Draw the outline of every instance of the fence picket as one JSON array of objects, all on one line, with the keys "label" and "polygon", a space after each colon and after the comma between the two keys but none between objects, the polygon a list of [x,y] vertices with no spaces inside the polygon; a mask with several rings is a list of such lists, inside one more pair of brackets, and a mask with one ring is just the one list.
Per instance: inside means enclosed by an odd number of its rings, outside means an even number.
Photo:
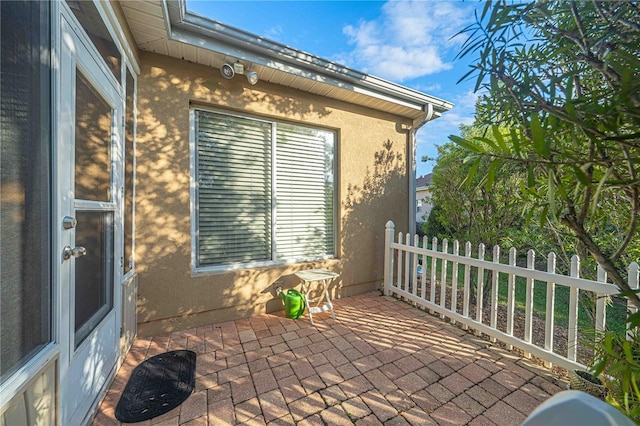
[{"label": "fence picket", "polygon": [[[508,284],[507,307],[507,320],[506,333],[511,336],[513,335],[514,322],[515,300],[515,275],[511,273],[508,276]],[[516,266],[516,249],[512,247],[509,252],[509,266]],[[509,344],[509,349],[513,349],[512,348]]]},{"label": "fence picket", "polygon": [[[476,321],[482,324],[483,320],[483,297],[484,275],[484,267],[479,267],[478,270],[477,280],[476,295]],[[478,258],[481,262],[484,260],[485,249],[485,245],[480,242],[478,250]],[[482,333],[476,333],[479,335]]]},{"label": "fence picket", "polygon": [[[464,267],[464,284],[463,307],[463,316],[469,317],[470,290],[470,266],[467,262]],[[471,258],[471,243],[467,241],[465,244],[465,257]],[[468,326],[464,325],[464,329],[467,330]]]},{"label": "fence picket", "polygon": [[[455,313],[457,312],[457,298],[458,276],[458,267],[459,263],[455,260],[452,264],[452,284],[451,307],[451,311]],[[453,253],[455,256],[459,256],[459,243],[456,239],[453,244]],[[457,322],[454,320],[452,320],[452,324],[455,324]]]},{"label": "fence picket", "polygon": [[[555,283],[549,280],[547,283],[546,303],[545,326],[545,349],[553,353],[554,335],[555,290]],[[556,268],[556,256],[554,252],[548,253],[547,266],[547,272],[555,274]],[[548,369],[552,366],[550,362],[545,361],[545,365]]]},{"label": "fence picket", "polygon": [[[606,304],[608,296],[604,295],[605,294],[596,293],[596,307],[595,330],[598,332],[604,332],[606,327]],[[607,273],[601,265],[598,265],[597,270],[597,281],[606,283],[607,279]]]},{"label": "fence picket", "polygon": [[[422,256],[422,263],[421,286],[421,298],[426,301],[426,286],[427,264],[428,258],[424,253]],[[428,247],[428,237],[424,235],[423,240],[423,248],[427,249]]]},{"label": "fence picket", "polygon": [[[440,300],[440,304],[444,309],[446,306],[446,289],[447,267],[447,260],[442,258],[441,271],[441,285]],[[444,238],[442,242],[442,253],[448,253],[448,239]],[[444,315],[442,313],[440,318],[444,319]]]},{"label": "fence picket", "polygon": [[[498,292],[499,272],[493,269],[492,274],[492,284],[490,316],[490,324],[492,328],[497,328],[498,299]],[[496,244],[493,249],[493,259],[492,259],[494,263],[499,263],[500,253],[500,247]],[[494,342],[497,340],[493,337],[490,341]]]},{"label": "fence picket", "polygon": [[[569,304],[568,341],[567,343],[568,347],[568,351],[567,358],[572,361],[576,361],[577,349],[577,334],[578,312],[578,300],[579,292],[578,288],[572,287],[570,290]],[[579,277],[580,260],[578,256],[574,255],[571,259],[571,265],[570,276],[575,277]]]},{"label": "fence picket", "polygon": [[[430,288],[430,296],[429,300],[435,304],[436,283],[437,265],[437,258],[434,256],[431,263]],[[435,237],[433,237],[432,242],[432,251],[437,252],[438,243],[438,239]],[[428,311],[433,314],[435,312],[432,310]]]},{"label": "fence picket", "polygon": [[[409,292],[410,280],[410,276],[411,256],[408,252],[404,259],[404,278],[403,290]],[[411,237],[409,233],[405,234],[405,246],[411,246]]]},{"label": "fence picket", "polygon": [[[418,281],[417,277],[418,261],[418,252],[413,253],[412,260],[412,266],[411,264],[412,272],[412,277],[411,286],[413,296],[417,295],[417,291]],[[414,234],[414,247],[419,247],[419,236]]]},{"label": "fence picket", "polygon": [[[532,277],[527,277],[526,282],[525,318],[524,340],[529,343],[531,343],[532,335],[533,303],[534,281]],[[527,269],[535,270],[535,252],[530,249],[527,253]],[[525,352],[525,357],[530,359],[530,353]]]},{"label": "fence picket", "polygon": [[[629,265],[628,272],[628,282],[630,289],[635,290],[640,289],[640,267],[637,262],[633,262]],[[629,315],[633,314],[637,312],[637,307],[628,301],[627,302],[627,310],[629,313]],[[630,340],[632,337],[632,330],[631,325],[632,324],[628,323],[627,338]]]},{"label": "fence picket", "polygon": [[[398,251],[397,268],[397,273],[396,282],[397,288],[402,289],[402,275],[403,255],[404,251],[400,250]],[[398,242],[402,244],[403,238],[403,233],[399,231],[398,236]]]}]

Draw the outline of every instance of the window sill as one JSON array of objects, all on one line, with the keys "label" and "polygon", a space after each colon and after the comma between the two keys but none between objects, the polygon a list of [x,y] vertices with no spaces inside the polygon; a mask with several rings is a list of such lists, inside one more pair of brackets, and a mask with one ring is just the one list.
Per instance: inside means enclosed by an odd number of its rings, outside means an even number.
[{"label": "window sill", "polygon": [[251,269],[270,269],[295,264],[300,264],[338,259],[336,256],[333,255],[327,256],[315,258],[297,259],[246,263],[216,266],[198,267],[192,265],[191,277],[199,277],[211,275],[216,275]]}]

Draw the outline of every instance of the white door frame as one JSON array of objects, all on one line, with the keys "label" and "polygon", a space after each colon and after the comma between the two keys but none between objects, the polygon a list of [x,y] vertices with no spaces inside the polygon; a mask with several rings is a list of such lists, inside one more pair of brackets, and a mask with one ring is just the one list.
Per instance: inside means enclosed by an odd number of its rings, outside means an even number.
[{"label": "white door frame", "polygon": [[[54,167],[56,182],[54,199],[56,203],[53,228],[56,235],[53,259],[58,265],[54,270],[57,276],[59,300],[56,319],[60,349],[60,408],[62,424],[82,424],[114,374],[119,355],[119,332],[122,320],[121,293],[122,271],[119,260],[122,256],[122,204],[120,187],[122,182],[122,124],[123,98],[122,91],[104,62],[64,5],[59,16],[60,28],[59,70],[56,87],[57,91],[57,112],[53,115],[58,122]],[[113,212],[113,269],[112,298],[113,308],[86,339],[76,349],[74,341],[74,295],[75,259],[63,260],[62,251],[64,246],[75,247],[75,229],[64,229],[62,222],[65,216],[75,217],[76,208],[85,210],[106,208]],[[112,202],[104,203],[76,201],[74,192],[75,122],[75,85],[76,69],[80,69],[93,86],[112,107],[112,179]]]}]

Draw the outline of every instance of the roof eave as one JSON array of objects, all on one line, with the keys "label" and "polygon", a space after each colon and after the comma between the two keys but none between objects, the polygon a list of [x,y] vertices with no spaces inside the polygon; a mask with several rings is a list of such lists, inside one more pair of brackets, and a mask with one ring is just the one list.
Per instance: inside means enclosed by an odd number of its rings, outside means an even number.
[{"label": "roof eave", "polygon": [[453,107],[452,103],[418,91],[353,69],[317,56],[256,35],[220,22],[187,11],[185,0],[164,0],[168,19],[169,33],[174,40],[200,47],[221,48],[220,43],[234,47],[236,52],[229,52],[241,59],[278,69],[300,77],[309,78],[328,84],[391,102],[419,111],[426,112],[432,104],[434,119]]}]

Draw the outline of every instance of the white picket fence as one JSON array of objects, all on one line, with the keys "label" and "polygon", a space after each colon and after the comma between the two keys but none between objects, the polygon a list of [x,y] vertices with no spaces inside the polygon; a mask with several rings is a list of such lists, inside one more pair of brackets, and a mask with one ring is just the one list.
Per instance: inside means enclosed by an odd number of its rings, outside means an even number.
[{"label": "white picket fence", "polygon": [[[468,241],[464,246],[464,254],[460,254],[460,244],[456,240],[450,245],[446,238],[440,242],[442,250],[438,251],[438,239],[423,238],[421,248],[419,237],[401,233],[394,240],[395,228],[394,223],[390,221],[386,223],[385,240],[384,289],[386,295],[395,295],[452,321],[461,323],[463,327],[472,329],[524,351],[527,356],[531,354],[544,360],[547,365],[554,364],[569,369],[584,369],[585,365],[577,361],[578,335],[578,307],[580,291],[594,292],[597,296],[595,322],[595,330],[605,330],[607,296],[619,294],[618,287],[607,282],[606,272],[598,266],[597,281],[579,278],[580,259],[573,255],[569,276],[556,273],[556,254],[550,253],[547,258],[547,271],[535,270],[535,254],[531,249],[527,253],[527,267],[516,266],[516,249],[510,248],[508,264],[500,263],[500,248],[495,245],[491,262],[485,259],[485,244],[479,244],[476,258],[472,254],[472,247]],[[554,351],[554,326],[556,286],[569,287],[567,352],[565,356]],[[546,283],[546,311],[544,319],[544,347],[533,343],[534,287],[536,282]],[[516,277],[523,277],[526,282],[525,316],[523,338],[514,335]],[[507,275],[506,325],[498,329],[499,274]],[[629,267],[628,281],[631,289],[639,288],[639,266],[634,261]],[[490,289],[489,308],[489,320],[483,319],[483,289]],[[476,291],[475,316],[470,315],[471,291]],[[490,285],[483,285],[486,271],[492,271],[491,278]],[[458,309],[458,292],[462,292],[462,310]],[[630,313],[636,310],[630,304],[626,307]],[[442,263],[438,272],[438,259]],[[452,266],[448,276],[448,263]]]}]

